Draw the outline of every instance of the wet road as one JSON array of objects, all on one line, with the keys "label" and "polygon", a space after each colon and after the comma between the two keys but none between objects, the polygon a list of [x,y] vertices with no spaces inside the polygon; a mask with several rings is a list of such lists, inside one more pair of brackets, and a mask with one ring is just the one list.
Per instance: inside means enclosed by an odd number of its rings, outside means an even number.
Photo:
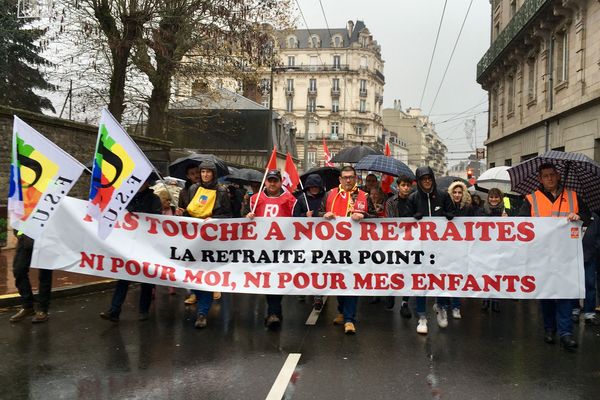
[{"label": "wet road", "polygon": [[7,320],[14,310],[1,310],[0,315],[0,398],[5,399],[265,399],[291,353],[299,353],[300,357],[285,396],[290,399],[597,399],[600,394],[600,329],[582,325],[575,328],[580,347],[576,353],[568,353],[557,346],[543,343],[537,303],[503,301],[501,314],[483,314],[476,300],[463,301],[463,320],[450,320],[448,328],[440,331],[430,310],[429,336],[418,336],[415,331],[416,319],[403,320],[398,313],[385,311],[382,304],[368,304],[368,297],[360,301],[357,336],[345,336],[341,328],[331,325],[335,312],[335,300],[328,302],[314,326],[304,324],[312,310],[310,302],[300,303],[295,295],[284,299],[284,325],[280,332],[267,332],[263,326],[265,296],[225,295],[212,307],[207,330],[195,330],[193,309],[183,307],[184,292],[171,297],[165,288],[159,288],[149,321],[137,322],[138,288],[130,292],[119,325],[101,320],[97,313],[108,308],[112,292],[58,299],[53,303],[49,324],[33,325],[27,321],[12,325]]}]

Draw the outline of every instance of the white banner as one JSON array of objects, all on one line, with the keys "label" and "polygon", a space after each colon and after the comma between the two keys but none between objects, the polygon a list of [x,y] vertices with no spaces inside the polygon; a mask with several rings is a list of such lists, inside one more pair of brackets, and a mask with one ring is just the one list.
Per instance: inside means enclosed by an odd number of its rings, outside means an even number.
[{"label": "white banner", "polygon": [[580,225],[556,218],[456,218],[449,222],[445,218],[415,219],[375,219],[356,222],[344,217],[329,221],[319,218],[273,218],[208,220],[144,214],[126,214],[108,239],[102,240],[96,235],[95,224],[84,221],[87,203],[67,197],[49,222],[41,238],[35,242],[32,266],[163,285],[237,293],[408,296],[440,296],[494,298],[584,298],[583,258]]}]

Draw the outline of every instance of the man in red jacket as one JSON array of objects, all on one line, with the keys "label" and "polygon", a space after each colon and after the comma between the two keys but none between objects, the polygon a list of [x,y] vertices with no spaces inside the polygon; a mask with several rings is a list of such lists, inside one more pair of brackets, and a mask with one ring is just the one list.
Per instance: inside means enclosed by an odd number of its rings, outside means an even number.
[{"label": "man in red jacket", "polygon": [[[250,210],[246,210],[246,217],[252,219],[256,217],[292,217],[296,199],[291,193],[282,189],[282,178],[279,170],[268,170],[266,177],[265,187],[262,192],[254,194],[250,199],[249,206]],[[282,320],[282,295],[267,295],[267,302],[268,306],[265,324],[269,330],[275,330],[279,328]]]}]

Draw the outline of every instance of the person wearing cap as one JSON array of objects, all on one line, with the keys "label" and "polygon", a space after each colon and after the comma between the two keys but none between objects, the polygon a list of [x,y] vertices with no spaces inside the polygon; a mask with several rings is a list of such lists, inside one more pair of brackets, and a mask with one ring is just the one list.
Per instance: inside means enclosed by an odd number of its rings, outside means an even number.
[{"label": "person wearing cap", "polygon": [[[282,189],[282,178],[279,170],[269,170],[266,175],[265,188],[259,193],[254,193],[250,199],[249,206],[245,213],[246,217],[250,219],[257,217],[292,217],[296,199],[290,192]],[[265,319],[265,325],[270,330],[276,330],[281,326],[282,316],[282,295],[267,295],[267,316]]]},{"label": "person wearing cap", "polygon": [[[397,178],[398,192],[388,199],[385,205],[385,216],[388,218],[412,218],[411,211],[408,206],[408,200],[409,196],[413,190],[413,179],[404,175],[402,175]],[[408,302],[409,298],[405,295],[402,299],[400,310],[400,315],[404,318],[409,319],[412,317],[412,313],[409,307]],[[386,305],[386,309],[391,311],[395,304],[395,298],[391,296],[387,298]]]},{"label": "person wearing cap", "polygon": [[[437,189],[434,173],[430,166],[421,166],[416,169],[415,174],[417,181],[417,190],[412,193],[409,197],[407,205],[410,213],[415,219],[419,220],[425,217],[439,217],[444,216],[450,221],[454,216],[452,202],[447,192]],[[416,299],[416,311],[419,316],[416,332],[420,334],[428,334],[426,310],[426,297],[418,296]],[[437,320],[439,328],[446,328],[448,324],[447,315],[447,310],[448,306],[447,299],[442,298],[438,298],[433,308],[436,313]]]},{"label": "person wearing cap", "polygon": [[[156,178],[151,176],[142,184],[137,192],[127,206],[127,211],[137,213],[162,214],[162,203],[160,199],[150,187]],[[118,280],[116,286],[115,291],[112,298],[111,305],[108,311],[100,313],[100,318],[114,322],[119,322],[120,315],[122,306],[126,298],[130,281],[124,280]],[[154,285],[147,283],[140,283],[139,320],[144,321],[148,319]]]},{"label": "person wearing cap", "polygon": [[[304,184],[304,191],[299,196],[293,211],[293,217],[315,217],[318,211],[325,193],[321,176],[317,174],[310,174],[307,178]],[[322,296],[314,296],[313,303],[313,308],[316,310],[321,310],[323,306],[323,301]]]},{"label": "person wearing cap", "polygon": [[[229,194],[226,187],[217,183],[217,169],[215,163],[206,159],[199,164],[200,174],[200,182],[192,185],[189,190],[191,199],[186,208],[184,215],[200,219],[217,218],[232,218],[232,213]],[[213,301],[213,293],[199,290],[192,290],[197,299],[196,308],[196,319],[194,327],[198,329],[206,328],[207,324],[207,316]],[[216,293],[215,299],[220,298],[220,293]]]},{"label": "person wearing cap", "polygon": [[[356,222],[375,214],[372,204],[368,201],[368,194],[358,188],[356,170],[351,166],[346,166],[341,169],[341,174],[339,178],[339,186],[328,191],[324,197],[320,208],[319,215],[328,220],[334,219],[337,217],[349,217]],[[333,321],[334,325],[343,325],[345,334],[351,335],[356,333],[356,313],[358,300],[358,296],[338,296],[338,314]]]}]

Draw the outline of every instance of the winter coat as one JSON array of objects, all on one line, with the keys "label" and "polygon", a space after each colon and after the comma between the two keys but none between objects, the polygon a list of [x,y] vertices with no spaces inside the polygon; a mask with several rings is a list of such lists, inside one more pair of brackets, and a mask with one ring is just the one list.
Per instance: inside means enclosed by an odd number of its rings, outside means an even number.
[{"label": "winter coat", "polygon": [[184,188],[179,192],[178,204],[177,207],[185,210],[189,204],[192,198],[190,195],[190,189],[193,185],[190,181],[186,181]]},{"label": "winter coat", "polygon": [[[199,187],[203,187],[206,189],[216,190],[216,198],[211,217],[214,218],[230,218],[233,216],[229,194],[227,188],[217,183],[216,179],[208,183],[202,183],[202,182],[192,185],[189,190],[190,197],[189,203],[194,197]],[[186,209],[183,215],[189,216]]]},{"label": "winter coat", "polygon": [[584,257],[584,262],[588,262],[596,260],[597,263],[600,262],[600,216],[596,213],[592,213],[592,217],[584,235],[582,240]]},{"label": "winter coat", "polygon": [[[417,190],[409,196],[408,205],[411,215],[416,218],[419,219],[425,216],[445,216],[450,219],[455,215],[452,212],[453,207],[450,198],[446,192],[438,190],[437,188],[433,171],[430,167],[426,166],[417,168],[416,172],[417,184]],[[426,175],[431,175],[433,182],[432,188],[430,192],[426,192],[422,189],[419,179]]]},{"label": "winter coat", "polygon": [[391,198],[387,200],[385,207],[386,211],[386,217],[413,217],[413,213],[408,205],[408,197],[404,198],[400,198],[397,193],[391,197]]},{"label": "winter coat", "polygon": [[159,197],[155,194],[153,190],[149,188],[143,190],[136,193],[132,199],[129,203],[126,208],[130,212],[137,212],[153,214],[162,214],[162,203]]},{"label": "winter coat", "polygon": [[505,208],[503,202],[501,201],[497,206],[493,207],[487,202],[484,205],[484,206],[478,209],[476,215],[480,216],[501,217],[505,211]]},{"label": "winter coat", "polygon": [[307,202],[308,200],[308,205],[311,211],[314,211],[313,216],[317,216],[317,212],[318,212],[322,202],[325,195],[325,191],[321,189],[321,191],[316,195],[312,195],[309,191],[305,191],[306,198],[305,200],[304,193],[302,193],[298,196],[296,204],[294,208],[293,215],[295,217],[306,217],[308,209],[307,208]]},{"label": "winter coat", "polygon": [[[471,216],[475,215],[474,211],[471,205],[471,196],[465,184],[461,181],[458,181],[451,183],[447,191],[452,203],[453,211],[454,216]],[[461,187],[463,193],[462,198],[460,203],[455,203],[452,196],[452,191],[457,187]]]}]

